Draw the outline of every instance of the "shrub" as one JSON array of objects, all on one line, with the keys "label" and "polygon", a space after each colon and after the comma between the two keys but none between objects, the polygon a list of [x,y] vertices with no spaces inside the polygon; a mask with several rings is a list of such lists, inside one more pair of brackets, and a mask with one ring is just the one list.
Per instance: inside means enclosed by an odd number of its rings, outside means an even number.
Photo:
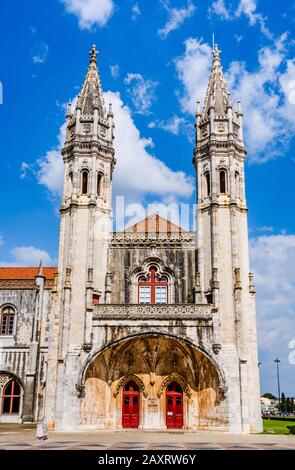
[{"label": "shrub", "polygon": [[295,435],[295,426],[287,426],[287,429],[289,429],[289,434]]}]

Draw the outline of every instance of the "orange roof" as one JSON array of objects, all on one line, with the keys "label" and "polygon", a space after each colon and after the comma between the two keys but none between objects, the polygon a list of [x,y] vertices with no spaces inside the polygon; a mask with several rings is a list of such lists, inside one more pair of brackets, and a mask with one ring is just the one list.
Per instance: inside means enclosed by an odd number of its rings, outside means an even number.
[{"label": "orange roof", "polygon": [[[38,272],[39,267],[0,267],[0,279],[4,279],[11,280],[15,279],[18,280],[27,280],[34,279]],[[44,276],[48,279],[53,279],[54,275],[57,271],[57,267],[43,267],[42,270]]]},{"label": "orange roof", "polygon": [[170,221],[163,218],[157,214],[153,214],[138,222],[131,226],[124,229],[125,232],[134,232],[145,233],[152,232],[150,233],[169,232],[183,232],[183,229]]}]

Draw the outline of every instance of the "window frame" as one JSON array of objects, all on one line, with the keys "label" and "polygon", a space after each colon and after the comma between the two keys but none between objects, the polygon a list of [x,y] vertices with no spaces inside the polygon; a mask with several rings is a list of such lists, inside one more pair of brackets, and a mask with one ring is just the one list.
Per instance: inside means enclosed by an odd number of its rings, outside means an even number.
[{"label": "window frame", "polygon": [[[89,171],[86,169],[82,169],[81,172],[81,194],[84,195],[88,195],[89,191]],[[84,186],[85,182],[84,181],[84,175],[86,175],[86,188]],[[86,191],[84,190],[86,189]]]},{"label": "window frame", "polygon": [[210,172],[211,171],[207,170],[204,172],[205,190],[205,197],[210,197],[211,193],[211,183]]},{"label": "window frame", "polygon": [[[5,305],[1,308],[0,315],[0,336],[10,337],[14,335],[15,328],[16,308],[12,305]],[[5,309],[10,309],[11,311],[6,312]],[[5,325],[3,328],[4,321],[5,319]]]},{"label": "window frame", "polygon": [[[5,385],[3,388],[1,396],[1,415],[20,415],[20,413],[22,402],[22,394],[23,390],[21,385],[18,380],[14,379],[16,378],[11,378]],[[17,411],[13,411],[13,406],[15,398],[16,399],[18,399],[18,409]],[[4,411],[4,407],[7,400],[9,403],[9,411]],[[15,394],[14,391],[15,387],[15,384],[17,384],[19,388],[19,394]],[[7,388],[10,384],[11,382],[11,392],[8,394],[5,393]]]},{"label": "window frame", "polygon": [[[147,274],[142,274],[138,276],[137,284],[138,286],[138,304],[145,305],[161,305],[168,304],[169,296],[169,279],[167,275],[163,273],[161,273],[158,267],[154,265],[151,265],[148,270]],[[157,302],[157,287],[165,287],[166,293],[166,302]],[[149,297],[150,301],[148,302],[141,302],[141,287],[149,288],[150,293]]]},{"label": "window frame", "polygon": [[[226,194],[227,192],[227,171],[223,168],[222,167],[219,171],[219,193],[222,194]],[[222,174],[224,179],[222,181]],[[223,187],[224,185],[224,189]]]},{"label": "window frame", "polygon": [[104,174],[102,172],[98,172],[97,174],[96,181],[96,189],[97,195],[98,197],[102,197],[103,190],[103,186]]}]

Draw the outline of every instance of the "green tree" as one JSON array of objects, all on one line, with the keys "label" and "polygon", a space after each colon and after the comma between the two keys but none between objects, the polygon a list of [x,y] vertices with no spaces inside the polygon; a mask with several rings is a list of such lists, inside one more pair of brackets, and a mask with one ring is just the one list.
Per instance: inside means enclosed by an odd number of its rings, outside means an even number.
[{"label": "green tree", "polygon": [[272,393],[268,392],[262,395],[264,398],[272,399],[270,400],[275,400],[276,398]]},{"label": "green tree", "polygon": [[286,412],[286,398],[284,393],[282,393],[281,396],[280,411],[282,412]]}]

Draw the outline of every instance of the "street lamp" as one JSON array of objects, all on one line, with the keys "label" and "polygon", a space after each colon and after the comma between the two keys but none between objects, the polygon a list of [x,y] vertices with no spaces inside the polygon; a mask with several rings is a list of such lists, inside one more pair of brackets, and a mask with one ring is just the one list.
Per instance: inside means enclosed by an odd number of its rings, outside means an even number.
[{"label": "street lamp", "polygon": [[280,361],[277,357],[274,361],[276,363],[277,371],[277,379],[278,391],[279,407],[279,411],[280,409],[280,404],[281,400],[280,395],[280,384],[279,369],[279,365]]}]

